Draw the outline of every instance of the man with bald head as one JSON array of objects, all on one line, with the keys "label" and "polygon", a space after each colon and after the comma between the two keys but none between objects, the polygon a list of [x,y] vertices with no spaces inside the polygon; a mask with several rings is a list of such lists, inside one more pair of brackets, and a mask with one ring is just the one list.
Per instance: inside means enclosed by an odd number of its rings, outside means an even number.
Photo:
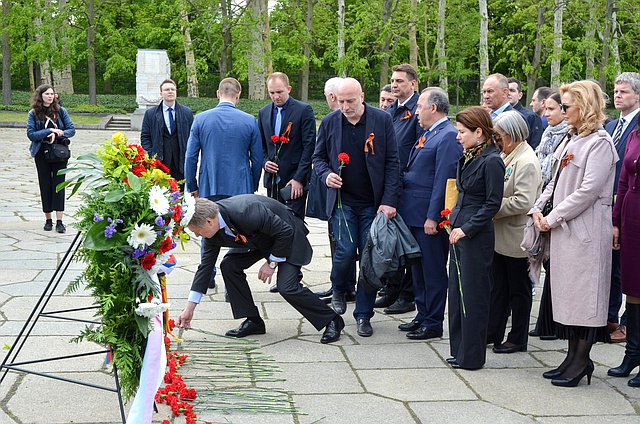
[{"label": "man with bald head", "polygon": [[514,110],[509,101],[509,86],[507,78],[498,72],[489,76],[485,81],[482,88],[482,96],[483,104],[490,112],[492,119],[495,119],[500,113],[511,110]]},{"label": "man with bald head", "polygon": [[[346,310],[345,296],[348,288],[347,280],[358,253],[364,249],[371,223],[378,212],[382,212],[389,218],[395,217],[400,188],[398,150],[391,115],[364,102],[364,95],[360,83],[352,78],[345,78],[339,86],[336,95],[341,113],[333,113],[326,116],[321,123],[312,163],[328,189],[326,209],[336,242],[336,250],[332,260],[331,280],[333,289],[332,306],[337,313],[344,314]],[[358,283],[354,316],[357,323],[357,333],[363,337],[371,336],[373,332],[370,322],[372,316],[376,293],[374,289]],[[349,163],[342,167],[337,157],[342,153],[349,155]],[[338,189],[340,194],[341,204],[337,206]]]}]

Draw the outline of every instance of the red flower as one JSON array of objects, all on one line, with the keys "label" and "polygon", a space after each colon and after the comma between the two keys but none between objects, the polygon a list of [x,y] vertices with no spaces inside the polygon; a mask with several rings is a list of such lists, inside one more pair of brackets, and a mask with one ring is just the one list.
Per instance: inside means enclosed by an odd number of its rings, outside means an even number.
[{"label": "red flower", "polygon": [[161,424],[170,424],[170,421],[168,420],[163,420]]},{"label": "red flower", "polygon": [[170,169],[163,164],[163,163],[156,159],[150,164],[153,166],[153,167],[159,169],[164,172],[168,174],[170,173]]},{"label": "red flower", "polygon": [[169,180],[170,189],[172,193],[175,192],[179,191],[179,187],[177,182],[175,179],[171,178]]},{"label": "red flower", "polygon": [[142,162],[144,159],[145,150],[139,145],[131,144],[127,146],[127,147],[136,151],[132,153],[136,155],[134,157],[129,160],[132,162]]},{"label": "red flower", "polygon": [[174,319],[170,319],[168,322],[169,327],[170,331],[174,331],[173,330],[175,327],[175,323]]},{"label": "red flower", "polygon": [[145,270],[149,270],[154,266],[156,262],[155,253],[151,252],[153,253],[149,253],[141,260],[141,265]]},{"label": "red flower", "polygon": [[280,136],[278,140],[284,144],[288,144],[289,142],[289,138],[285,136]]},{"label": "red flower", "polygon": [[177,204],[174,208],[172,217],[173,221],[178,222],[180,221],[182,214],[182,209],[180,204]]},{"label": "red flower", "polygon": [[439,225],[440,228],[446,228],[444,227],[450,225],[450,220],[445,220],[439,223]]},{"label": "red flower", "polygon": [[128,179],[126,176],[123,181],[123,183],[124,183],[128,186],[130,187],[130,185],[128,181]]},{"label": "red flower", "polygon": [[271,141],[274,143],[278,143],[280,141],[280,137],[277,135],[272,135],[271,137]]},{"label": "red flower", "polygon": [[345,166],[349,164],[350,158],[348,154],[344,152],[343,152],[338,155],[338,161],[341,162],[342,165]]},{"label": "red flower", "polygon": [[440,214],[441,214],[441,217],[445,217],[451,214],[452,213],[451,210],[447,209],[443,209],[445,210],[442,210]]},{"label": "red flower", "polygon": [[140,164],[136,165],[132,168],[132,173],[138,177],[141,177],[143,173],[144,173],[147,171],[145,167],[142,165],[138,165]]},{"label": "red flower", "polygon": [[[158,249],[159,254],[163,254],[169,251],[173,248],[173,242],[171,238],[172,237],[167,236],[161,243],[159,248]],[[154,258],[154,262],[155,264],[155,260]],[[150,269],[151,267],[147,268]]]}]

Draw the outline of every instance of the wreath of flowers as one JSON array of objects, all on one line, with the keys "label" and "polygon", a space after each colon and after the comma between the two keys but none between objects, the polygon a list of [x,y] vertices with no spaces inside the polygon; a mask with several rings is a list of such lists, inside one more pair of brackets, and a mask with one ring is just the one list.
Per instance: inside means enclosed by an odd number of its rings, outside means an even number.
[{"label": "wreath of flowers", "polygon": [[119,375],[123,397],[128,400],[137,391],[151,319],[169,308],[156,275],[169,259],[171,250],[190,239],[183,229],[194,213],[195,200],[188,194],[182,196],[177,181],[169,175],[169,169],[156,159],[149,157],[139,145],[128,144],[125,136],[118,131],[94,153],[78,157],[78,163],[62,172],[73,174],[61,186],[72,187],[71,196],[84,186],[81,195],[83,201],[75,215],[78,220],[76,226],[84,235],[84,241],[78,252],[78,258],[87,264],[84,272],[69,285],[67,292],[75,291],[83,282],[97,301],[97,313],[103,323],[96,327],[86,327],[74,341],[85,339],[111,347]]}]

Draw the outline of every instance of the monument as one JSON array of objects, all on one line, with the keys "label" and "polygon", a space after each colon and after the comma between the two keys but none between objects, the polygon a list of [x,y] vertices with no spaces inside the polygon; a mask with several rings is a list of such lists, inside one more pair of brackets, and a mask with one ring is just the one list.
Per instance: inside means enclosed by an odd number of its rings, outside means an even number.
[{"label": "monument", "polygon": [[170,78],[170,62],[166,50],[138,49],[136,61],[136,99],[138,107],[131,116],[131,129],[137,131],[141,130],[143,117],[146,110],[151,107],[158,105],[161,100],[160,93],[160,84],[166,79]]}]

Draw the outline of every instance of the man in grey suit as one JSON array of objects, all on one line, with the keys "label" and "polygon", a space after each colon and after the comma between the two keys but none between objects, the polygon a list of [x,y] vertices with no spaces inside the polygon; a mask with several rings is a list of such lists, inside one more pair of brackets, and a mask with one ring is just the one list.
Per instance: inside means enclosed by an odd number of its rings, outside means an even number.
[{"label": "man in grey suit", "polygon": [[150,156],[154,156],[170,169],[171,176],[179,181],[184,179],[184,165],[186,148],[193,119],[193,113],[191,109],[176,102],[177,90],[176,83],[170,79],[165,79],[160,86],[161,104],[146,111],[143,119],[141,133],[141,144],[143,148]]}]

